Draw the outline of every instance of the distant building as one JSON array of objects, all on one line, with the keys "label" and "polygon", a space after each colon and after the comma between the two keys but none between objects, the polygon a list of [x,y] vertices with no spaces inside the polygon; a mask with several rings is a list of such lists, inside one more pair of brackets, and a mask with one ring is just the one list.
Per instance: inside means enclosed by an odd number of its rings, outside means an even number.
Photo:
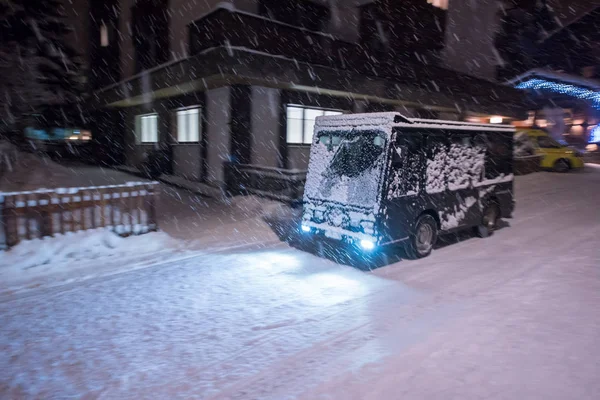
[{"label": "distant building", "polygon": [[521,89],[526,90],[531,101],[535,104],[530,113],[530,118],[524,123],[537,125],[547,128],[558,139],[564,139],[572,143],[583,144],[590,142],[600,142],[600,6],[552,33],[545,39],[537,44],[537,50],[533,58],[534,68],[511,79],[509,83]]},{"label": "distant building", "polygon": [[226,178],[224,162],[287,170],[306,168],[315,117],[323,114],[395,110],[407,115],[459,120],[475,118],[489,122],[492,115],[506,121],[526,118],[521,91],[449,69],[444,58],[449,17],[454,3],[442,0],[358,1],[237,0],[229,3],[209,0],[106,0],[91,3],[89,25],[91,40],[89,52],[91,95],[87,103],[95,109],[96,127],[92,133],[111,162],[137,165],[148,151],[160,148],[168,155],[166,173],[200,182],[208,187],[222,187]]}]

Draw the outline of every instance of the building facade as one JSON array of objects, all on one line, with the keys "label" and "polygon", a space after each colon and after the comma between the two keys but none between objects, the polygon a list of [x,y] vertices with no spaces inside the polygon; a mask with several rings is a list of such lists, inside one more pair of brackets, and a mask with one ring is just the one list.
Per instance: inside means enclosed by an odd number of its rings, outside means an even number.
[{"label": "building facade", "polygon": [[552,33],[537,45],[537,50],[533,58],[535,68],[517,76],[509,81],[513,85],[526,91],[531,101],[535,105],[530,112],[530,117],[524,124],[543,127],[550,131],[556,139],[563,140],[583,147],[588,143],[600,143],[600,6],[588,12]]},{"label": "building facade", "polygon": [[489,121],[490,116],[501,116],[506,120],[524,118],[525,107],[520,91],[445,68],[443,58],[448,2],[420,0],[390,1],[347,1],[239,0],[231,2],[180,0],[110,0],[92,7],[90,26],[93,43],[90,48],[94,91],[88,102],[94,110],[96,128],[94,133],[106,162],[138,165],[149,151],[160,149],[166,157],[165,173],[219,188],[225,184],[227,162],[277,171],[306,169],[315,117],[328,114],[376,111],[398,111],[408,116],[464,120],[474,116]]}]

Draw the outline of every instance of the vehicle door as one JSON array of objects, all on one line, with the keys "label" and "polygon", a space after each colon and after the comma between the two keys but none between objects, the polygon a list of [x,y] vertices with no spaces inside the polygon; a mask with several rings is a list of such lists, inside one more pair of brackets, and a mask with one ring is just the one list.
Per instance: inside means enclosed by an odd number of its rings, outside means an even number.
[{"label": "vehicle door", "polygon": [[534,143],[539,150],[539,154],[543,156],[543,158],[541,162],[544,167],[552,167],[555,161],[564,156],[565,151],[563,146],[550,137],[545,135],[540,135],[535,138]]},{"label": "vehicle door", "polygon": [[450,133],[446,172],[448,188],[447,205],[453,207],[453,221],[456,225],[448,228],[477,225],[481,218],[481,211],[479,205],[479,197],[476,183],[481,180],[485,157],[485,147],[475,140],[475,136],[470,132],[456,131]]},{"label": "vehicle door", "polygon": [[403,238],[408,235],[421,206],[420,199],[424,184],[423,180],[424,170],[424,138],[421,132],[410,130],[405,131],[398,129],[392,136],[392,142],[390,148],[391,165],[388,175],[388,183],[385,195],[387,207],[384,220],[384,225],[392,241]]}]

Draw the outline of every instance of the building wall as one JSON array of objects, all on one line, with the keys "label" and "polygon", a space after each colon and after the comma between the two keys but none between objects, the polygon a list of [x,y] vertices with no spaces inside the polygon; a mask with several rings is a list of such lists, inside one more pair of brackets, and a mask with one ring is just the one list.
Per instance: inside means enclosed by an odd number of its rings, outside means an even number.
[{"label": "building wall", "polygon": [[88,68],[89,46],[88,21],[87,16],[89,12],[89,5],[87,1],[62,0],[62,2],[60,11],[65,15],[67,24],[72,30],[68,36],[68,42],[72,47],[80,56],[85,68]]},{"label": "building wall", "polygon": [[264,166],[275,167],[279,167],[280,158],[279,149],[280,115],[281,110],[280,103],[280,90],[271,88],[252,86],[252,144],[251,163]]},{"label": "building wall", "polygon": [[173,170],[174,174],[189,180],[198,181],[201,179],[202,162],[201,148],[201,144],[197,144],[177,144],[173,146]]},{"label": "building wall", "polygon": [[206,92],[206,114],[207,121],[206,125],[207,147],[207,174],[206,178],[207,182],[219,185],[223,182],[224,178],[223,169],[223,163],[229,159],[230,155],[230,131],[229,127],[230,117],[230,87],[220,87],[222,88],[213,89]]},{"label": "building wall", "polygon": [[356,43],[359,39],[360,11],[355,2],[351,0],[338,0],[338,1],[329,2],[331,15],[327,32],[332,34],[341,39]]},{"label": "building wall", "polygon": [[288,169],[307,169],[309,160],[310,152],[310,145],[289,145],[287,150],[288,162]]},{"label": "building wall", "polygon": [[442,58],[442,65],[448,68],[482,78],[491,80],[495,79],[496,67],[498,60],[495,54],[494,39],[495,33],[499,26],[498,9],[498,0],[478,0],[476,1],[450,1],[449,5],[445,38],[445,46]]},{"label": "building wall", "polygon": [[[258,0],[170,0],[169,7],[170,11],[170,35],[169,48],[171,61],[188,55],[188,30],[187,25],[213,10],[220,4],[231,2],[236,9],[253,13],[258,13]],[[353,0],[340,0],[333,3],[330,22],[328,28],[329,32],[349,41],[358,41],[360,17],[359,9]],[[121,34],[120,51],[120,63],[123,79],[134,75],[134,49],[132,37],[131,16],[131,8],[135,5],[135,0],[120,0],[121,12],[119,23],[119,29]]]},{"label": "building wall", "polygon": [[131,18],[131,7],[135,4],[135,0],[121,0],[121,17],[119,21],[119,29],[121,33],[120,62],[122,74],[122,78],[124,79],[133,75],[135,66],[134,63],[134,51],[132,35]]},{"label": "building wall", "polygon": [[254,13],[258,12],[258,5],[256,0],[233,0],[229,1],[217,0],[170,0],[171,15],[170,30],[170,42],[171,58],[174,59],[187,56],[188,42],[188,32],[187,25],[201,17],[212,10],[220,4],[227,3],[232,3],[236,9]]}]

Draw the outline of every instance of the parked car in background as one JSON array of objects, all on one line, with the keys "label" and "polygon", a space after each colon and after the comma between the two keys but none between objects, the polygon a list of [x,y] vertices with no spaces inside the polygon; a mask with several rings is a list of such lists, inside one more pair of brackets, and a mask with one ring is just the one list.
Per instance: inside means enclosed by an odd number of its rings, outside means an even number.
[{"label": "parked car in background", "polygon": [[543,129],[526,129],[518,131],[527,135],[533,144],[536,153],[542,156],[540,163],[542,168],[552,170],[558,172],[566,172],[573,169],[581,168],[584,166],[583,153],[575,149],[560,143],[552,138]]}]

